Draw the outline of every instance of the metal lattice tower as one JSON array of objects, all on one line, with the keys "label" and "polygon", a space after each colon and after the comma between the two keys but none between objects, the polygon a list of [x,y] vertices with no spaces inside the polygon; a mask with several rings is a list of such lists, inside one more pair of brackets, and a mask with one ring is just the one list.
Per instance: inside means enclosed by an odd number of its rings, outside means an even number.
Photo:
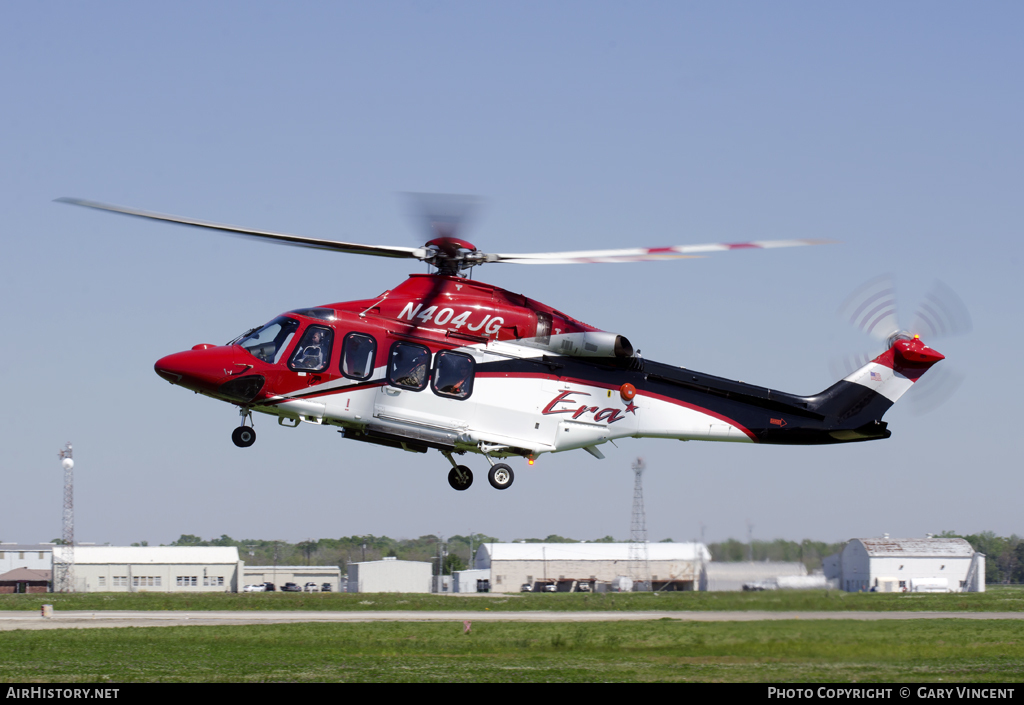
[{"label": "metal lattice tower", "polygon": [[628,563],[630,575],[634,582],[634,591],[651,590],[651,583],[648,553],[648,543],[642,485],[642,476],[645,466],[643,458],[637,458],[632,467],[635,477]]},{"label": "metal lattice tower", "polygon": [[72,444],[67,442],[65,448],[58,453],[64,472],[64,489],[62,546],[59,551],[54,551],[54,576],[54,591],[59,592],[74,592],[74,542],[73,473],[74,463],[72,455]]}]

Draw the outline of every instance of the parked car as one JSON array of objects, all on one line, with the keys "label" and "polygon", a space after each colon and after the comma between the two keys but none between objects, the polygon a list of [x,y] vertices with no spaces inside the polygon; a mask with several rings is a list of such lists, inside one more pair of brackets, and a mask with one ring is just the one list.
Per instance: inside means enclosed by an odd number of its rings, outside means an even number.
[{"label": "parked car", "polygon": [[282,592],[302,592],[302,587],[293,582],[287,582],[280,588]]},{"label": "parked car", "polygon": [[263,584],[248,584],[243,587],[243,592],[265,592],[267,587]]},{"label": "parked car", "polygon": [[557,585],[553,583],[543,585],[543,592],[557,592]]},{"label": "parked car", "polygon": [[263,585],[265,589],[266,592],[273,592],[277,590],[277,589],[274,583],[268,582],[264,582]]},{"label": "parked car", "polygon": [[315,582],[307,582],[303,588],[305,592],[319,592],[319,589]]},{"label": "parked car", "polygon": [[520,592],[532,592],[533,588],[532,584],[528,583],[525,583],[521,585]]},{"label": "parked car", "polygon": [[331,592],[333,589],[331,583],[326,582],[322,584],[320,588],[321,592]]}]

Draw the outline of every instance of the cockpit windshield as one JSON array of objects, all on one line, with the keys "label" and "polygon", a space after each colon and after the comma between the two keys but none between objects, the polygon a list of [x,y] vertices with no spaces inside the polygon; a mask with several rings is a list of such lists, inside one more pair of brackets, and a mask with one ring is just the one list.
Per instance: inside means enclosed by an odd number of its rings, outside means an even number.
[{"label": "cockpit windshield", "polygon": [[271,363],[279,362],[299,326],[298,321],[283,316],[279,316],[264,326],[246,332],[228,344],[241,346],[258,359]]}]

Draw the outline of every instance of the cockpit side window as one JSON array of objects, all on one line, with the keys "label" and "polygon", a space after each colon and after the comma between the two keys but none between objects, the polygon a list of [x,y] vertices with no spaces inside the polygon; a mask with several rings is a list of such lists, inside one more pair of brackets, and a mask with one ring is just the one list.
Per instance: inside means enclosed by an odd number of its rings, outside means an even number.
[{"label": "cockpit side window", "polygon": [[466,399],[471,395],[475,376],[475,361],[469,355],[451,351],[442,351],[437,353],[431,382],[434,393],[440,396],[449,397],[457,399]]},{"label": "cockpit side window", "polygon": [[255,357],[269,363],[279,363],[300,324],[296,320],[281,316],[262,326],[245,334],[231,343],[242,347]]},{"label": "cockpit side window", "polygon": [[346,377],[360,381],[369,379],[374,370],[374,363],[376,352],[376,341],[372,336],[353,332],[345,336],[343,343],[341,359],[341,372]]},{"label": "cockpit side window", "polygon": [[419,391],[426,387],[430,361],[430,350],[422,345],[398,341],[391,346],[388,369],[388,381],[391,385],[402,388]]},{"label": "cockpit side window", "polygon": [[333,330],[325,326],[311,325],[306,329],[289,362],[289,366],[292,370],[301,371],[320,372],[326,369],[330,361],[333,338]]}]

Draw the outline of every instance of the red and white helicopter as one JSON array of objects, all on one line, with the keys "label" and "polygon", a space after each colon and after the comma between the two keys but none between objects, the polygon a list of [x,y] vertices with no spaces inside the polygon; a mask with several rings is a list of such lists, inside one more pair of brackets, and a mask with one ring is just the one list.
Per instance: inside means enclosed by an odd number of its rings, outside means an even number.
[{"label": "red and white helicopter", "polygon": [[[451,463],[448,481],[456,491],[469,488],[474,473],[454,457],[470,453],[482,454],[489,464],[488,483],[502,491],[513,485],[513,468],[500,460],[518,456],[532,463],[541,454],[582,449],[601,459],[600,444],[625,437],[800,445],[841,443],[889,438],[883,415],[942,355],[924,344],[918,335],[899,330],[886,331],[888,350],[817,395],[799,396],[642,359],[623,335],[594,328],[554,308],[521,295],[464,277],[471,268],[487,263],[530,264],[612,263],[672,259],[719,251],[811,245],[821,241],[793,240],[577,252],[516,254],[484,253],[454,235],[458,217],[427,215],[436,236],[419,248],[355,244],[242,228],[63,197],[61,202],[308,248],[425,261],[437,270],[429,274],[414,274],[398,286],[370,299],[329,304],[287,312],[223,345],[202,344],[156,361],[155,372],[171,383],[240,407],[241,423],[231,436],[239,448],[254,444],[253,411],[277,416],[280,425],[298,426],[301,422],[338,427],[344,438],[422,453],[435,448]],[[873,320],[878,302],[865,301],[857,315]]]}]

